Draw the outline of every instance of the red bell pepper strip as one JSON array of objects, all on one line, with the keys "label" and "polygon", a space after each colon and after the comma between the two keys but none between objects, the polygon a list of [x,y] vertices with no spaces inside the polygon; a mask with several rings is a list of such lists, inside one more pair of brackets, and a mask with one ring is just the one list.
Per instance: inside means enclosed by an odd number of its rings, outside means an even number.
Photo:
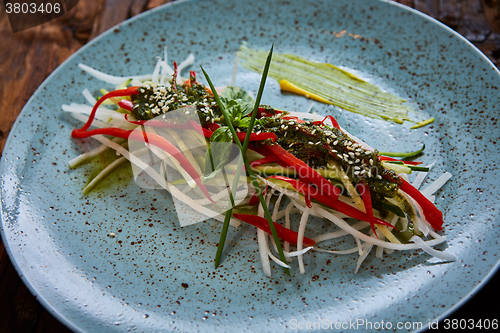
[{"label": "red bell pepper strip", "polygon": [[406,193],[416,201],[422,208],[425,218],[429,223],[435,230],[442,230],[443,220],[442,212],[428,199],[419,191],[402,178],[400,178],[400,189]]},{"label": "red bell pepper strip", "polygon": [[126,110],[131,111],[133,110],[133,103],[131,101],[127,100],[123,99],[125,100],[121,100],[118,102],[118,106]]},{"label": "red bell pepper strip", "polygon": [[277,162],[277,158],[273,156],[268,156],[261,159],[256,160],[250,163],[250,166],[253,167],[259,166],[265,164],[276,162]]},{"label": "red bell pepper strip", "polygon": [[[271,139],[273,142],[277,140],[277,137],[275,133],[271,133],[266,132],[262,133],[258,133],[260,134],[255,133],[251,133],[250,136],[249,140],[252,141],[261,141],[269,139]],[[240,141],[244,141],[245,137],[247,133],[245,132],[238,132],[237,135]]]},{"label": "red bell pepper strip", "polygon": [[330,119],[332,123],[333,127],[334,127],[340,130],[340,127],[338,123],[335,118],[332,117],[334,116],[328,115],[321,121],[314,121],[313,124],[316,125],[326,125],[323,123],[327,120],[325,119]]},{"label": "red bell pepper strip", "polygon": [[294,120],[298,123],[305,123],[305,121],[295,116],[283,116],[282,119],[285,120]]},{"label": "red bell pepper strip", "polygon": [[323,120],[321,123],[324,124],[324,121],[325,123],[326,119],[330,119],[331,122],[333,126],[334,127],[340,130],[340,127],[338,123],[334,117],[330,115],[327,115]]},{"label": "red bell pepper strip", "polygon": [[177,85],[178,67],[176,61],[174,61],[173,64],[174,68],[174,72],[172,76],[171,86],[173,90],[177,91]]},{"label": "red bell pepper strip", "polygon": [[132,96],[138,94],[139,87],[133,86],[128,88],[112,91],[106,94],[99,99],[94,106],[90,114],[88,121],[83,125],[81,129],[77,129],[73,130],[74,133],[83,132],[87,130],[91,125],[95,117],[96,112],[99,106],[106,100],[113,97],[117,97]]},{"label": "red bell pepper strip", "polygon": [[[247,214],[232,214],[237,219],[252,225],[270,234],[271,232],[268,222],[265,218],[259,216]],[[278,237],[283,240],[292,244],[296,245],[298,240],[298,233],[290,229],[284,227],[280,224],[274,222],[274,224]],[[303,239],[303,244],[307,247],[315,245],[315,241],[309,238],[305,237]]]},{"label": "red bell pepper strip", "polygon": [[397,159],[390,157],[379,155],[378,158],[381,161],[394,161],[403,162],[404,164],[413,165],[418,165],[422,164],[422,162],[412,161],[406,161]]},{"label": "red bell pepper strip", "polygon": [[331,198],[319,192],[315,189],[310,187],[308,189],[307,185],[298,180],[282,176],[272,176],[267,178],[272,178],[288,182],[298,191],[303,194],[307,198],[308,195],[310,198],[315,200],[327,207],[331,208],[344,214],[348,216],[359,220],[368,222],[371,224],[375,223],[388,226],[392,228],[397,229],[389,223],[373,216],[371,216],[355,208],[350,205],[339,200],[331,200]]},{"label": "red bell pepper strip", "polygon": [[330,200],[336,201],[341,192],[329,181],[319,174],[319,173],[309,166],[303,161],[299,159],[277,144],[272,144],[257,148],[257,151],[265,156],[274,156],[285,165],[294,169],[300,179],[307,183],[315,185],[320,191],[328,196]]},{"label": "red bell pepper strip", "polygon": [[126,130],[119,128],[101,128],[85,131],[73,131],[72,136],[76,138],[83,138],[101,134],[102,135],[108,135],[152,144],[163,150],[173,156],[193,179],[197,184],[208,199],[213,203],[215,203],[210,197],[209,193],[205,186],[201,181],[200,176],[191,164],[177,147],[164,138],[154,133],[147,133],[144,131],[139,132],[134,130]]},{"label": "red bell pepper strip", "polygon": [[365,183],[362,182],[357,185],[359,189],[359,191],[365,207],[366,214],[373,216],[373,210],[371,196],[370,190],[369,186]]}]

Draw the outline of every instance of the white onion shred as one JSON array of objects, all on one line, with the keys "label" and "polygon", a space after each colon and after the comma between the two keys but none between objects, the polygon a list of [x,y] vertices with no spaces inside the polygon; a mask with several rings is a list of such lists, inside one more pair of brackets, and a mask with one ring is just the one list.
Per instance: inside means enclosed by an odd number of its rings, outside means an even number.
[{"label": "white onion shred", "polygon": [[444,252],[437,250],[426,244],[427,243],[420,238],[421,237],[414,235],[410,240],[410,241],[415,243],[416,244],[425,252],[435,257],[445,261],[456,261],[456,257],[454,255]]},{"label": "white onion shred", "polygon": [[[309,215],[310,208],[308,206],[303,213],[301,218],[300,221],[298,232],[297,241],[297,251],[301,251],[303,248],[303,243],[306,226]],[[298,255],[299,270],[301,274],[304,274],[305,272],[304,264],[303,259],[303,255]]]},{"label": "white onion shred", "polygon": [[452,176],[452,174],[448,172],[446,172],[443,174],[437,179],[432,183],[426,187],[420,192],[426,196],[430,196],[432,195],[440,189]]}]

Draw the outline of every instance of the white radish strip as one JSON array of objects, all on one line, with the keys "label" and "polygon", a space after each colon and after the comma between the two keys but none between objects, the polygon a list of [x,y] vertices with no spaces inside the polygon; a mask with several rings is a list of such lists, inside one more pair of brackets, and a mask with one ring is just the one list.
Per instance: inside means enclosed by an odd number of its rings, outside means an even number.
[{"label": "white radish strip", "polygon": [[86,87],[82,92],[83,97],[84,96],[88,103],[94,105],[97,101],[96,99],[90,92]]},{"label": "white radish strip", "polygon": [[[91,124],[95,127],[100,128],[105,128],[110,126],[110,124],[100,120],[94,119],[93,123]],[[71,116],[76,119],[85,123],[87,122],[88,119],[89,118],[84,115],[83,114],[70,112]]]},{"label": "white radish strip", "polygon": [[135,80],[143,81],[151,78],[151,74],[132,76],[122,77],[110,75],[95,69],[91,67],[81,63],[77,65],[83,70],[93,77],[97,79],[111,84],[115,86],[121,84],[131,78]]},{"label": "white radish strip", "polygon": [[429,235],[434,238],[437,239],[442,239],[444,241],[446,238],[446,236],[440,235],[438,234],[430,228],[429,231]]},{"label": "white radish strip", "polygon": [[418,215],[416,219],[417,231],[421,231],[426,238],[429,234],[432,228],[425,219],[425,216],[422,208],[413,198],[409,197],[408,199],[412,201],[418,213]]},{"label": "white radish strip", "polygon": [[[72,103],[68,105],[62,105],[62,107],[63,111],[80,113],[89,115],[91,112],[93,107],[89,105],[83,104]],[[96,114],[97,119],[100,116],[105,115],[111,117],[115,117],[118,119],[123,120],[123,115],[113,110],[100,106],[97,111]]]},{"label": "white radish strip", "polygon": [[231,79],[230,86],[234,86],[236,81],[237,74],[238,62],[238,57],[235,57],[234,59],[233,68],[232,77]]},{"label": "white radish strip", "polygon": [[360,256],[362,256],[363,252],[363,248],[360,240],[359,239],[359,238],[353,236],[357,246],[358,250],[359,257]]},{"label": "white radish strip", "polygon": [[[123,115],[117,112],[103,107],[99,107],[95,115],[95,119],[107,122],[113,120],[117,123],[121,124],[120,127],[135,128],[136,125],[130,123],[124,119]],[[61,107],[63,111],[71,113],[76,113],[85,115],[89,116],[92,110],[92,107],[82,104],[77,104],[73,103],[69,105],[62,105]]]},{"label": "white radish strip", "polygon": [[[266,276],[271,277],[271,270],[268,253],[270,252],[267,241],[267,233],[257,227],[257,239],[259,248],[259,252],[263,269]],[[258,209],[258,216],[264,217],[264,213],[262,205],[259,202]]]},{"label": "white radish strip", "polygon": [[421,191],[421,193],[427,196],[429,196],[433,194],[441,188],[452,176],[452,174],[448,172],[446,172],[442,175],[436,180]]},{"label": "white radish strip", "polygon": [[[284,209],[280,211],[279,212],[277,215],[277,220],[279,220],[285,217],[286,213],[286,209]],[[293,206],[293,203],[291,209],[290,213],[295,211],[299,211]]]},{"label": "white radish strip", "polygon": [[276,257],[270,252],[268,252],[268,256],[277,264],[282,267],[290,269],[291,268],[288,264],[284,263],[279,259]]},{"label": "white radish strip", "polygon": [[257,229],[257,237],[259,249],[260,257],[264,274],[269,277],[271,277],[271,271],[269,259],[269,250],[267,242],[267,234],[262,230],[258,228]]},{"label": "white radish strip", "polygon": [[[303,213],[301,217],[298,230],[297,241],[297,251],[301,251],[303,248],[303,243],[305,231],[309,215],[310,208],[308,206]],[[304,274],[305,272],[304,264],[302,255],[298,255],[299,270],[301,274]]]},{"label": "white radish strip", "polygon": [[420,246],[421,249],[430,255],[445,261],[456,261],[456,257],[448,253],[443,252],[435,249],[429,246],[419,237],[415,235],[409,240]]},{"label": "white radish strip", "polygon": [[373,244],[364,244],[364,247],[362,253],[358,259],[354,273],[356,274],[358,272],[361,265],[367,257],[371,251],[373,247]]},{"label": "white radish strip", "polygon": [[315,248],[311,247],[313,246],[302,249],[302,250],[299,251],[285,252],[284,251],[285,257],[287,257],[288,258],[297,256],[302,255]]},{"label": "white radish strip", "polygon": [[[376,251],[376,257],[380,259],[384,258],[383,257],[384,248],[379,246],[377,246]],[[384,239],[384,235],[379,235],[379,237],[382,241]]]},{"label": "white radish strip", "polygon": [[160,71],[162,68],[162,62],[160,57],[156,58],[158,59],[155,65],[154,70],[152,74],[152,78],[151,79],[153,83],[158,83],[159,81]]},{"label": "white radish strip", "polygon": [[179,76],[183,70],[189,66],[191,66],[194,62],[195,58],[193,54],[191,53],[190,53],[187,58],[178,65],[178,70]]},{"label": "white radish strip", "polygon": [[[290,215],[292,208],[294,208],[294,206],[292,202],[290,202],[287,206],[285,210],[285,227],[289,229],[291,228],[291,224]],[[290,243],[286,241],[284,243],[284,250],[287,252],[291,251],[290,250]],[[291,260],[292,259],[288,260],[291,261]]]},{"label": "white radish strip", "polygon": [[342,250],[330,250],[314,247],[313,250],[319,252],[336,254],[343,255],[350,254],[358,252],[358,248],[357,246],[350,249]]},{"label": "white radish strip", "polygon": [[[425,179],[428,174],[428,172],[418,172],[414,179],[412,184],[415,188],[419,189]],[[431,170],[435,163],[435,161],[434,161],[429,165],[426,167],[429,168],[429,172]]]},{"label": "white radish strip", "polygon": [[[315,237],[311,238],[317,243],[324,241],[339,238],[349,234],[347,232],[343,230],[338,230],[338,231],[326,233]],[[357,223],[352,225],[352,229],[353,228],[357,230],[361,230],[371,225],[367,222],[362,221],[361,222],[357,222]]]},{"label": "white radish strip", "polygon": [[91,182],[84,187],[83,192],[84,193],[88,193],[92,188],[104,178],[112,171],[127,160],[123,157],[120,157],[108,165],[102,170],[101,170],[97,176],[93,178]]},{"label": "white radish strip", "polygon": [[[340,228],[352,235],[352,236],[370,244],[377,245],[387,248],[395,250],[412,250],[421,248],[415,244],[396,244],[380,240],[374,237],[372,237],[352,228],[348,223],[338,217],[327,210],[313,203],[313,209],[320,215],[329,220],[335,224]],[[433,239],[424,242],[428,245],[433,246],[439,244],[444,241],[440,239]]]},{"label": "white radish strip", "polygon": [[281,192],[277,199],[273,208],[272,219],[274,221],[278,220],[277,219],[279,209],[282,198],[284,194],[282,193]]},{"label": "white radish strip", "polygon": [[[108,149],[110,148],[106,146],[101,144],[101,145],[91,150],[76,157],[72,159],[68,162],[70,168],[74,168],[80,164],[84,162],[97,156]],[[120,143],[124,141],[124,139],[120,138],[115,138],[111,141],[118,143]]]}]

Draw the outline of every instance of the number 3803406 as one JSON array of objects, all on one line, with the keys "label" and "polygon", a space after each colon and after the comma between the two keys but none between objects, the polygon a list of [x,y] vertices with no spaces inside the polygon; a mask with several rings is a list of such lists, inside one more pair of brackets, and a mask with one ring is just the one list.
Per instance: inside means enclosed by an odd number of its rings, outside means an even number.
[{"label": "number 3803406", "polygon": [[61,3],[55,2],[38,3],[32,2],[5,2],[5,9],[7,14],[57,14],[61,13],[62,8]]}]

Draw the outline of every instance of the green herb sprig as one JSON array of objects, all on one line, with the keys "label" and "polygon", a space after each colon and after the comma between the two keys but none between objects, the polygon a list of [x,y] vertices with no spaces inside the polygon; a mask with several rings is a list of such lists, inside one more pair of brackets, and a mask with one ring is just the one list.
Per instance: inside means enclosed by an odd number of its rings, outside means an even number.
[{"label": "green herb sprig", "polygon": [[[249,143],[250,136],[254,126],[258,109],[264,88],[271,61],[272,57],[273,45],[270,50],[263,70],[258,93],[251,115],[243,145],[239,141],[237,134],[231,120],[233,120],[227,111],[206,71],[201,66],[201,69],[214,95],[214,98],[224,116],[225,121],[233,136],[235,142],[241,150],[243,161],[249,177],[257,191],[259,201],[263,208],[265,217],[269,224],[270,229],[279,254],[280,259],[283,263],[287,263],[270,213],[264,198],[260,189],[260,185],[250,166],[246,153]],[[232,213],[232,207],[226,213],[215,259],[215,267],[217,268],[219,264],[227,234],[229,224]],[[234,183],[238,181],[240,168],[238,168],[235,176]],[[290,274],[288,269],[284,267],[285,273]],[[229,197],[232,197],[231,192]]]}]

